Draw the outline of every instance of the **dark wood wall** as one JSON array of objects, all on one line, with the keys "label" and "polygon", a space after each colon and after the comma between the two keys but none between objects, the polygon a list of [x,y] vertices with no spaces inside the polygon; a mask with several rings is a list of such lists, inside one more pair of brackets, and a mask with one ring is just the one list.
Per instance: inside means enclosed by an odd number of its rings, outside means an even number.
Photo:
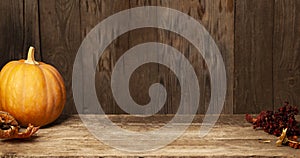
[{"label": "dark wood wall", "polygon": [[[77,113],[74,105],[71,86],[72,82],[72,68],[76,53],[83,39],[92,28],[104,19],[117,12],[133,7],[150,5],[167,7],[179,10],[191,16],[203,24],[215,40],[222,54],[226,67],[228,89],[223,113],[256,113],[262,110],[278,108],[282,102],[287,101],[300,107],[300,48],[300,0],[185,0],[0,0],[0,67],[4,66],[7,61],[25,58],[28,47],[32,45],[36,47],[36,58],[53,65],[60,71],[64,78],[68,93],[68,98],[64,113]],[[107,113],[124,113],[115,102],[111,93],[110,83],[111,75],[114,65],[121,55],[127,50],[138,44],[151,41],[165,43],[181,51],[190,61],[198,77],[201,91],[201,98],[198,113],[205,113],[210,99],[210,79],[205,62],[194,47],[185,39],[171,32],[155,28],[142,28],[125,33],[112,42],[106,50],[99,61],[99,65],[95,83],[99,100],[101,104]],[[148,93],[148,89],[151,84],[159,82],[165,85],[168,93],[167,102],[159,113],[175,113],[180,100],[180,86],[176,77],[167,67],[157,64],[145,64],[135,71],[131,77],[130,86],[131,95],[138,104],[147,104],[150,100]]]}]

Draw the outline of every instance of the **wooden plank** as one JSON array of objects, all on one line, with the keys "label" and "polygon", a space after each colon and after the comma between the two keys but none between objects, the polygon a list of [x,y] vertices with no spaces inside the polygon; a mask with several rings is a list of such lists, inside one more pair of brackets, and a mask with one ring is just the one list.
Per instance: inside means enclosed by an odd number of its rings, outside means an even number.
[{"label": "wooden plank", "polygon": [[[204,115],[197,115],[194,122],[190,126],[180,137],[170,144],[158,150],[146,152],[127,152],[121,151],[109,146],[98,140],[88,131],[77,115],[70,116],[72,117],[63,118],[51,126],[39,130],[38,134],[31,139],[23,140],[0,140],[0,146],[6,146],[0,149],[0,157],[10,157],[14,156],[21,157],[43,157],[47,156],[64,157],[119,157],[123,156],[136,157],[195,157],[296,157],[300,154],[300,150],[296,150],[289,147],[276,147],[275,143],[278,138],[268,134],[260,130],[253,130],[250,124],[244,120],[244,115],[222,115],[211,131],[206,137],[202,138],[198,136],[199,128]],[[146,129],[152,130],[157,128],[157,123],[163,126],[174,115],[156,115],[148,120],[142,118],[125,115],[104,115],[96,117],[107,117],[126,130],[140,131]],[[134,146],[139,139],[138,136],[135,142],[125,142],[115,138],[116,141],[127,144],[127,146]],[[85,117],[93,119],[95,115],[86,115]],[[270,140],[270,143],[262,143],[262,140]],[[180,127],[180,123],[174,125]]]},{"label": "wooden plank", "polygon": [[[203,62],[202,58],[196,54],[195,47],[191,46],[187,40],[181,36],[175,33],[171,32],[167,30],[163,30],[159,29],[158,32],[158,41],[168,45],[175,48],[180,52],[190,61],[196,61],[193,63],[190,62],[193,67],[197,77],[201,76],[198,81],[201,93],[201,98],[199,108],[204,110],[204,98],[202,101],[203,96],[205,96],[205,91],[203,87],[201,87],[201,81],[202,77],[197,70],[202,70]],[[180,76],[177,76],[171,71],[164,66],[160,65],[158,70],[160,75],[161,81],[171,90],[168,90],[167,107],[165,113],[170,114],[175,114],[180,106],[181,94],[181,86],[178,79],[176,79]],[[191,6],[187,2],[181,1],[159,1],[158,4],[160,6],[166,7],[178,10],[184,13],[188,13],[187,12]],[[171,55],[167,55],[165,60],[171,60],[169,61],[175,60],[176,62],[176,57]],[[176,28],[179,24],[175,22],[172,24],[164,24],[171,28]],[[184,106],[185,112],[189,112],[189,105]],[[189,58],[189,53],[194,55],[194,58]],[[191,53],[189,52],[190,48],[195,52]],[[194,4],[194,6],[199,6],[199,4]],[[166,14],[170,14],[167,11]],[[197,59],[199,62],[198,64]],[[200,111],[203,112],[203,110]],[[184,71],[186,70],[181,70]]]},{"label": "wooden plank", "polygon": [[235,61],[234,82],[234,113],[258,113],[262,110],[273,109],[273,97],[272,90],[273,92],[272,73],[272,53],[273,46],[272,42],[273,34],[273,17],[274,7],[273,1],[265,0],[255,0],[251,1],[245,0],[236,1],[235,37],[235,48],[234,55]]},{"label": "wooden plank", "polygon": [[[100,59],[96,59],[95,63],[98,63],[98,67],[95,78],[96,82],[95,84],[98,98],[101,105],[103,109],[106,113],[111,114],[124,113],[116,103],[114,98],[112,94],[111,85],[111,74],[115,64],[118,59],[128,48],[128,34],[124,34],[119,37],[110,44],[105,50],[102,55]],[[85,37],[90,30],[103,20],[108,17],[118,12],[129,8],[129,1],[117,0],[80,0],[81,22],[81,31],[82,37]]]},{"label": "wooden plank", "polygon": [[300,0],[291,1],[279,0],[275,0],[274,22],[273,55],[274,92],[275,106],[276,109],[282,105],[286,100],[292,104],[297,105],[299,109],[300,107],[300,62],[299,64],[300,56],[299,52],[300,50],[300,15],[299,11],[300,7]]},{"label": "wooden plank", "polygon": [[0,34],[1,32],[0,41],[0,51],[1,49],[0,58],[0,68],[2,68],[5,64],[11,60],[18,60],[27,57],[27,52],[30,45],[35,46],[36,50],[35,55],[38,61],[40,59],[39,40],[39,29],[38,25],[39,21],[38,16],[38,7],[37,0],[30,0],[26,1],[18,0],[2,0],[0,7],[0,15],[1,19],[0,24]]},{"label": "wooden plank", "polygon": [[38,0],[27,0],[25,1],[24,2],[24,32],[23,47],[23,51],[25,54],[26,52],[25,57],[27,57],[27,52],[30,46],[34,46],[35,48],[35,57],[37,61],[41,61],[42,60],[41,56],[40,45],[40,37],[39,18],[39,11]]},{"label": "wooden plank", "polygon": [[2,1],[2,5],[0,5],[1,19],[0,25],[1,27],[0,31],[2,36],[0,37],[1,53],[1,67],[5,65],[8,61],[12,60],[19,59],[22,57],[23,45],[23,36],[24,32],[23,23],[23,15],[24,17],[23,10],[24,10],[23,5],[23,1],[19,0],[13,0],[11,1],[7,0],[3,2]]},{"label": "wooden plank", "polygon": [[[149,96],[149,89],[152,84],[156,83],[160,83],[159,70],[158,72],[159,67],[159,63],[148,63],[143,65],[142,65],[137,69],[135,71],[132,75],[130,81],[130,86],[129,86],[132,98],[136,101],[136,103],[142,106],[147,104],[152,100]],[[140,44],[142,44],[148,42],[157,42],[158,40],[158,29],[156,28],[140,28],[142,29],[138,29],[130,31],[128,35],[128,42],[129,48],[132,48]],[[153,6],[157,5],[157,1],[155,0],[130,0],[130,8],[132,8],[144,6]],[[167,98],[170,98],[172,93],[172,89],[165,84],[161,83],[166,89],[168,94]],[[155,109],[159,111],[158,113],[166,113],[167,110],[166,105],[169,103],[165,103],[164,107],[161,110]],[[146,51],[142,53],[152,53],[150,52],[146,52]],[[138,58],[134,59],[137,60],[141,60]],[[132,19],[133,21],[136,19]]]},{"label": "wooden plank", "polygon": [[67,1],[69,0],[43,0],[39,1],[40,13],[40,18],[41,40],[41,49],[44,61],[56,67],[62,75],[64,79],[67,91],[67,102],[63,113],[76,113],[76,109],[74,105],[73,97],[72,92],[72,76],[73,64],[76,54],[81,42],[80,25],[80,15],[79,0]]},{"label": "wooden plank", "polygon": [[[227,79],[227,93],[225,105],[223,109],[223,113],[233,113],[233,81],[234,59],[233,51],[234,47],[234,1],[230,0],[204,1],[182,1],[178,0],[174,1],[161,1],[157,4],[178,10],[189,15],[201,23],[208,31],[216,42],[221,52],[226,67]],[[209,103],[210,99],[210,78],[208,70],[205,62],[201,56],[197,51],[188,41],[183,38],[179,36],[163,30],[159,30],[160,38],[159,40],[172,46],[176,48],[184,54],[189,60],[193,66],[199,81],[200,91],[201,91],[200,95],[200,103],[198,113],[205,113]],[[163,80],[173,89],[173,93],[180,92],[179,85],[178,81],[172,78],[168,78]],[[168,101],[168,105],[169,109],[168,113],[172,113],[176,112],[176,107],[174,103],[178,103],[180,99],[177,94]]]},{"label": "wooden plank", "polygon": [[[234,83],[234,25],[235,9],[234,11],[235,5],[235,1],[231,0],[227,0],[211,1],[206,1],[207,6],[206,13],[202,19],[204,25],[211,34],[216,43],[219,48],[223,58],[225,66],[227,76],[227,88],[225,104],[223,109],[223,113],[227,114],[231,114],[233,113]],[[211,11],[211,14],[207,14]]]},{"label": "wooden plank", "polygon": [[[114,64],[125,51],[139,44],[147,42],[161,42],[172,46],[183,52],[192,63],[199,78],[199,83],[203,91],[201,98],[205,98],[201,102],[199,113],[204,113],[207,107],[210,95],[209,86],[209,76],[204,62],[199,54],[193,46],[189,45],[187,40],[173,33],[153,28],[144,28],[131,31],[122,35],[115,41],[111,44],[103,55],[99,63],[100,72],[96,74],[96,80],[101,82],[96,84],[98,97],[101,104],[107,113],[125,113],[116,104],[112,95],[110,87],[110,79]],[[147,1],[131,0],[129,8],[150,5],[159,5],[174,8],[189,14],[193,17],[200,21],[203,20],[206,26],[213,36],[218,42],[226,64],[228,80],[228,89],[226,105],[225,104],[224,113],[232,113],[233,87],[232,81],[233,65],[233,20],[234,16],[233,3],[231,0],[214,2],[206,1],[207,8],[203,7],[205,5],[199,2],[167,1]],[[148,90],[151,84],[156,83],[161,83],[165,86],[168,95],[166,104],[158,113],[176,113],[180,99],[180,87],[176,76],[167,67],[153,63],[142,66],[133,73],[130,82],[130,90],[132,98],[139,104],[143,105],[148,103],[150,99],[148,95]],[[84,34],[98,22],[114,13],[114,10],[118,11],[122,9],[126,9],[126,4],[115,3],[117,1],[82,1],[81,7],[82,27]],[[223,23],[226,25],[219,25],[215,28],[217,23]],[[205,9],[201,15],[197,14]],[[214,8],[215,4],[220,7]],[[128,46],[124,44],[127,40]],[[109,6],[107,10],[104,6]],[[204,103],[207,104],[205,108]],[[207,17],[202,16],[207,15]]]}]

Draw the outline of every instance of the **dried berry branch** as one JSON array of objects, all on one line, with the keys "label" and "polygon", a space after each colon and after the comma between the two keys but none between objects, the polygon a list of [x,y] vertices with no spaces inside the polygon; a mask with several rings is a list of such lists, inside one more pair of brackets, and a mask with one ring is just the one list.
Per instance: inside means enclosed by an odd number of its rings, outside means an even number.
[{"label": "dried berry branch", "polygon": [[287,136],[295,136],[300,135],[300,129],[297,124],[298,124],[295,118],[295,117],[298,113],[298,111],[297,107],[290,106],[288,102],[284,102],[286,103],[276,111],[263,111],[255,118],[248,114],[246,114],[246,120],[251,123],[253,124],[253,129],[261,128],[266,132],[270,134],[272,134],[276,136],[280,136],[284,128],[287,128]]},{"label": "dried berry branch", "polygon": [[255,118],[248,114],[246,114],[246,120],[251,123],[253,124],[253,128],[256,129],[262,129],[266,132],[270,134],[272,134],[276,136],[280,136],[278,141],[277,144],[283,144],[291,146],[295,148],[298,148],[299,144],[297,141],[297,139],[300,134],[300,128],[295,118],[299,111],[298,111],[297,107],[290,106],[288,102],[285,102],[283,106],[281,107],[276,111],[263,111]]}]

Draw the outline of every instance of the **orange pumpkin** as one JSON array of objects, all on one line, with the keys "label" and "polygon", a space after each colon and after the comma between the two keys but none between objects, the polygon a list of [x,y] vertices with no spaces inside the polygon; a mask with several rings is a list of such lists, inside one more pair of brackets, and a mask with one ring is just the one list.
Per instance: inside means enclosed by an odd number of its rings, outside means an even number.
[{"label": "orange pumpkin", "polygon": [[48,124],[52,122],[58,118],[62,111],[64,107],[66,100],[66,92],[64,83],[63,79],[57,70],[53,66],[40,62],[35,61],[34,56],[34,48],[30,47],[27,60],[12,61],[5,65],[2,70],[0,74],[0,110],[5,111],[9,113],[17,119],[21,126],[26,126],[30,123],[36,126],[43,126]]}]

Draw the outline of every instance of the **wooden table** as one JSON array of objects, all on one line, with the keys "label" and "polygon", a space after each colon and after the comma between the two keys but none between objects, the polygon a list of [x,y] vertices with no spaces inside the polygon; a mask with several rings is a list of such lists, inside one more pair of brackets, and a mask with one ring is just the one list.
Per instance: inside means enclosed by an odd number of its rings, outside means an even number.
[{"label": "wooden table", "polygon": [[[64,116],[58,119],[53,125],[39,130],[37,135],[28,140],[0,140],[0,157],[8,157],[12,156],[25,157],[55,156],[67,157],[71,156],[78,157],[109,157],[113,156],[146,157],[173,157],[190,156],[197,157],[201,156],[206,157],[251,157],[300,157],[300,150],[287,147],[276,147],[275,143],[277,138],[260,130],[254,130],[251,125],[244,120],[244,115],[222,115],[219,120],[209,134],[203,138],[198,137],[199,130],[203,117],[202,115],[197,115],[191,125],[182,136],[167,146],[155,151],[143,153],[132,153],[120,151],[104,144],[93,136],[85,127],[77,114],[72,116]],[[123,128],[130,130],[150,130],[162,126],[172,118],[172,115],[158,115],[142,120],[132,116],[124,115],[110,115],[109,118],[114,122]],[[263,143],[264,140],[270,140],[270,143]],[[127,142],[132,145],[135,142]]]}]

